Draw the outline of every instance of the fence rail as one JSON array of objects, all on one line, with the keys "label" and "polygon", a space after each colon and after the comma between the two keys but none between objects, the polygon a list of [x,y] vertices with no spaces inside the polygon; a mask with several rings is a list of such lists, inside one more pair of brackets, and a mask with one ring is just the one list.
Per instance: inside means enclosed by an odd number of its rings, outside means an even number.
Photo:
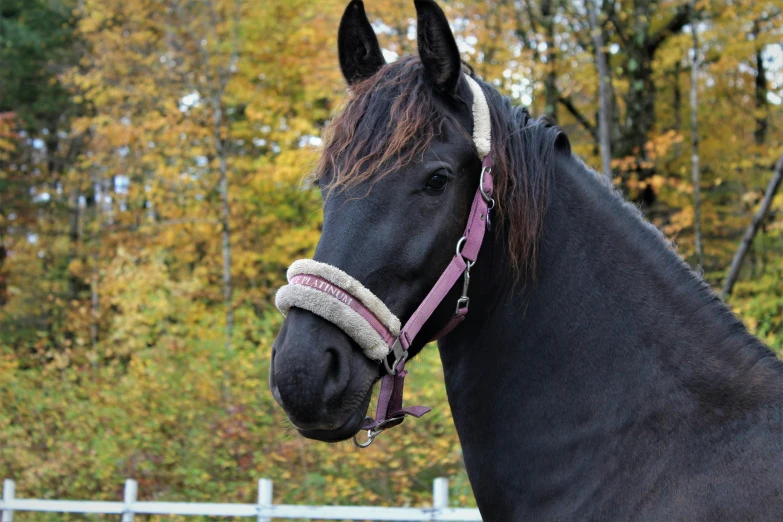
[{"label": "fence rail", "polygon": [[135,515],[148,514],[193,516],[254,517],[259,522],[269,522],[274,519],[368,520],[379,521],[449,521],[478,522],[482,521],[478,509],[458,508],[448,508],[448,479],[438,478],[433,481],[433,508],[415,508],[356,506],[326,506],[273,504],[273,482],[268,479],[259,479],[258,484],[258,502],[254,504],[207,503],[183,502],[146,502],[137,500],[138,487],[136,480],[126,479],[123,501],[91,501],[20,499],[15,497],[15,481],[6,479],[3,484],[3,494],[0,503],[1,522],[13,522],[14,513],[18,511],[121,515],[121,522],[134,522]]}]

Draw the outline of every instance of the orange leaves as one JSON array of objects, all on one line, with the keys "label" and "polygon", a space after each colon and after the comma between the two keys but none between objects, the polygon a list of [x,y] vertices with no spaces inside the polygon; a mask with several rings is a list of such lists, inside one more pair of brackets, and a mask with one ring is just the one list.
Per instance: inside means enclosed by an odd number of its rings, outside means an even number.
[{"label": "orange leaves", "polygon": [[647,154],[651,161],[655,161],[666,156],[670,151],[674,145],[679,144],[683,142],[683,136],[672,129],[660,135],[654,136],[645,146]]},{"label": "orange leaves", "polygon": [[5,113],[0,113],[0,160],[8,158],[8,153],[15,149],[15,140],[19,137],[16,131],[15,133],[16,121],[16,115],[10,111]]}]

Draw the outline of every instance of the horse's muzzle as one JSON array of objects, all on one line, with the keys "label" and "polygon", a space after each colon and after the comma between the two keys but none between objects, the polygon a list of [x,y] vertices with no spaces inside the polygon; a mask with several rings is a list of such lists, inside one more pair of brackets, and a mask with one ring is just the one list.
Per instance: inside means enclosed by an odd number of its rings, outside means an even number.
[{"label": "horse's muzzle", "polygon": [[270,372],[270,387],[275,399],[282,407],[297,430],[305,437],[326,441],[345,440],[358,432],[369,405],[373,384],[379,377],[380,368],[378,364],[368,359],[350,338],[331,323],[309,312],[294,308],[290,312],[274,344]]}]

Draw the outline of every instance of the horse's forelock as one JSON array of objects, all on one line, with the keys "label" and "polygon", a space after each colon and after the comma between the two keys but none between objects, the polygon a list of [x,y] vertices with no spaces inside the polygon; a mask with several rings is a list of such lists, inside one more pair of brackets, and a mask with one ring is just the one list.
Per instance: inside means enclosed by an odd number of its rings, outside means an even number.
[{"label": "horse's forelock", "polygon": [[385,66],[373,77],[352,86],[345,108],[326,128],[323,152],[316,174],[317,179],[322,180],[329,174],[329,190],[350,188],[367,181],[373,183],[392,172],[412,162],[420,161],[425,151],[429,148],[433,138],[441,132],[444,118],[436,108],[432,86],[426,80],[422,66],[418,58],[408,57]]}]

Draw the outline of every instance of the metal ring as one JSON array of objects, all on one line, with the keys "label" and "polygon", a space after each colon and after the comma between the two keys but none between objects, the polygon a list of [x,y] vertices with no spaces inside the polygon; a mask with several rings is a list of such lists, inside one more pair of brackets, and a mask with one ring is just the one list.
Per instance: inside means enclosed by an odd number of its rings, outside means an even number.
[{"label": "metal ring", "polygon": [[461,256],[461,251],[467,239],[464,235],[458,242],[456,248],[456,256]]},{"label": "metal ring", "polygon": [[[351,438],[355,446],[363,449],[371,445],[377,436],[384,431],[401,423],[407,415],[403,413],[402,415],[396,416],[385,420],[381,422],[373,429],[364,430],[367,432],[367,441],[360,443],[357,438],[358,433]],[[365,420],[374,420],[369,417],[365,417]]]},{"label": "metal ring", "polygon": [[[491,174],[491,168],[484,167],[481,172],[480,179],[479,189],[483,199],[488,203],[491,201],[493,201],[491,195],[487,194],[484,190],[483,184],[484,180],[484,174],[487,173]],[[493,203],[493,209],[494,207],[494,201]]]},{"label": "metal ring", "polygon": [[378,433],[373,434],[373,430],[366,430],[368,439],[364,443],[360,443],[357,437],[358,433],[353,436],[352,439],[353,444],[359,448],[363,449],[366,448],[372,444],[374,440]]},{"label": "metal ring", "polygon": [[[373,430],[366,430],[368,439],[365,443],[360,443],[358,440],[358,431],[352,438],[354,445],[360,448],[365,448],[371,445],[378,433],[373,434]],[[374,419],[366,415],[363,422],[368,420],[374,423]]]},{"label": "metal ring", "polygon": [[404,351],[402,355],[395,359],[391,367],[389,365],[388,360],[388,356],[384,357],[383,362],[388,374],[394,376],[397,372],[397,368],[400,363],[407,361],[408,352]]}]

